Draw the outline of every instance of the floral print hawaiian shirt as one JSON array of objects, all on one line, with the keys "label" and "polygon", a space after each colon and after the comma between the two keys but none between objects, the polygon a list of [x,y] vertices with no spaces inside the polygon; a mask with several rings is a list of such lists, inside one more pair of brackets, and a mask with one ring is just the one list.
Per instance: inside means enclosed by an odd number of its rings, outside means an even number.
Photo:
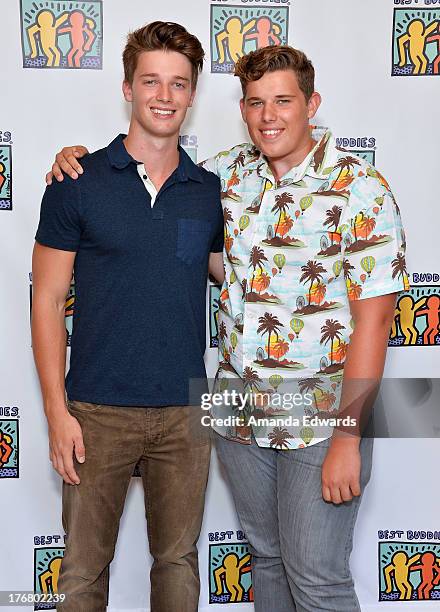
[{"label": "floral print hawaiian shirt", "polygon": [[[224,259],[226,276],[219,299],[219,339],[220,363],[215,389],[223,392],[239,381],[245,391],[252,391],[257,398],[251,410],[222,405],[212,409],[213,427],[221,435],[242,443],[251,443],[252,433],[259,445],[279,449],[292,449],[314,444],[330,436],[332,431],[331,414],[336,415],[346,354],[352,328],[349,302],[409,289],[405,261],[405,237],[398,208],[387,182],[379,172],[366,161],[338,147],[329,130],[314,127],[311,135],[317,144],[303,162],[289,171],[280,181],[276,181],[263,155],[251,144],[240,144],[203,163],[221,178],[224,219]],[[288,406],[280,400],[288,388],[309,396],[307,400]],[[312,426],[315,414],[321,417],[319,431]],[[259,417],[249,420],[250,413]]]}]

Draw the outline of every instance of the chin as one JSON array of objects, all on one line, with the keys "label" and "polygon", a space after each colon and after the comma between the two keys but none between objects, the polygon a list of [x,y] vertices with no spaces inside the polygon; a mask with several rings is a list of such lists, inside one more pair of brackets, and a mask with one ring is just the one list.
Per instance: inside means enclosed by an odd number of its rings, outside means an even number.
[{"label": "chin", "polygon": [[266,157],[271,158],[277,159],[284,156],[288,153],[286,146],[280,146],[280,144],[271,144],[265,143],[260,146],[258,144],[257,146],[259,149]]}]

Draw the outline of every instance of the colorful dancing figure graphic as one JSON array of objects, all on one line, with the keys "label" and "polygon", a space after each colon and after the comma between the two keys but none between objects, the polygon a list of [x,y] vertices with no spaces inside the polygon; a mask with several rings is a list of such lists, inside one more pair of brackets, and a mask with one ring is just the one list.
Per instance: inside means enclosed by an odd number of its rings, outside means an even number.
[{"label": "colorful dancing figure graphic", "polygon": [[220,596],[223,592],[222,579],[223,577],[227,591],[231,594],[230,603],[243,601],[244,590],[240,583],[240,576],[247,571],[245,567],[250,561],[251,557],[250,553],[245,555],[240,559],[235,553],[230,553],[225,556],[221,567],[217,568],[214,573],[215,581],[217,589],[216,595]]},{"label": "colorful dancing figure graphic", "polygon": [[51,10],[43,10],[36,16],[36,23],[28,27],[27,30],[31,51],[30,57],[34,59],[38,57],[37,40],[39,41],[42,52],[47,60],[47,67],[56,67],[60,66],[61,56],[61,52],[57,46],[57,36],[58,30],[63,23],[68,19],[69,15],[67,12],[62,14],[56,19]]},{"label": "colorful dancing figure graphic", "polygon": [[257,19],[252,19],[245,24],[244,25],[239,17],[232,17],[225,23],[225,29],[216,35],[216,40],[218,48],[218,60],[219,64],[225,63],[227,61],[225,55],[225,46],[231,61],[236,62],[244,55],[244,43],[246,33],[254,27]]},{"label": "colorful dancing figure graphic", "polygon": [[257,48],[273,45],[281,45],[281,40],[277,35],[280,31],[280,27],[272,22],[270,18],[266,17],[261,17],[256,22],[256,32],[245,34],[245,40],[256,40],[257,44]]},{"label": "colorful dancing figure graphic", "polygon": [[81,68],[81,58],[91,49],[96,38],[94,31],[96,24],[92,19],[87,19],[82,11],[77,10],[71,12],[69,16],[69,25],[59,29],[58,34],[70,34],[71,47],[67,55],[67,62],[69,67]]},{"label": "colorful dancing figure graphic", "polygon": [[419,19],[415,19],[408,25],[407,32],[398,38],[399,58],[400,62],[399,67],[404,68],[407,62],[407,50],[410,61],[414,67],[412,73],[413,75],[422,74],[426,74],[429,61],[425,53],[426,44],[429,36],[438,27],[438,22],[435,21],[426,27],[423,21]]},{"label": "colorful dancing figure graphic", "polygon": [[437,76],[440,72],[440,22],[438,22],[439,28],[439,32],[427,38],[427,43],[436,42],[437,42],[437,55],[433,62],[433,74]]},{"label": "colorful dancing figure graphic", "polygon": [[399,551],[394,554],[391,561],[384,569],[384,574],[386,586],[386,594],[393,592],[391,575],[393,574],[396,587],[400,594],[399,596],[399,600],[411,600],[413,591],[413,587],[409,579],[409,574],[411,566],[420,559],[421,555],[420,553],[417,554],[408,559],[408,555],[404,551]]},{"label": "colorful dancing figure graphic", "polygon": [[435,345],[436,336],[440,333],[440,297],[436,295],[432,295],[426,299],[426,307],[422,310],[417,310],[416,316],[426,315],[427,319],[427,327],[424,332],[423,337],[423,341],[424,345]]},{"label": "colorful dancing figure graphic", "polygon": [[0,163],[0,192],[6,180],[5,171],[5,166],[1,161]]},{"label": "colorful dancing figure graphic", "polygon": [[4,466],[8,461],[13,451],[12,440],[11,436],[5,433],[0,430],[0,468]]},{"label": "colorful dancing figure graphic", "polygon": [[413,565],[410,570],[411,572],[419,570],[421,573],[422,580],[417,589],[418,600],[429,600],[432,589],[440,583],[440,565],[439,567],[440,560],[433,552],[427,551],[421,555],[421,563],[418,565]]}]

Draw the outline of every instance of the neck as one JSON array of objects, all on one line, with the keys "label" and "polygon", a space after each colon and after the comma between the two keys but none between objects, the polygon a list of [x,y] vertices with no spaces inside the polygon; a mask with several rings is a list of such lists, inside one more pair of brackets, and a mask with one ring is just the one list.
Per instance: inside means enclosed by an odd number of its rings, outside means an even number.
[{"label": "neck", "polygon": [[179,137],[178,133],[167,137],[156,137],[145,132],[141,127],[136,124],[131,123],[128,134],[124,141],[125,146],[129,154],[138,161],[143,163],[147,173],[158,190],[177,167],[179,163],[178,143]]},{"label": "neck", "polygon": [[316,144],[309,134],[307,138],[295,151],[288,155],[278,158],[268,158],[268,162],[274,176],[277,181],[280,181],[284,175],[288,173],[291,169],[301,164]]}]

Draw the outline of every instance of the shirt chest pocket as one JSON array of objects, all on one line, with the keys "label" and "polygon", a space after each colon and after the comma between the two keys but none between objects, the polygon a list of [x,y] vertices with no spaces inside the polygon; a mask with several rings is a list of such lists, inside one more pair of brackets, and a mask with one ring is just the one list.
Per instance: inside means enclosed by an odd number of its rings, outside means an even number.
[{"label": "shirt chest pocket", "polygon": [[177,220],[177,248],[176,253],[177,257],[185,263],[189,265],[197,263],[201,263],[208,257],[209,251],[212,227],[210,222],[197,219],[188,219],[182,218]]}]

